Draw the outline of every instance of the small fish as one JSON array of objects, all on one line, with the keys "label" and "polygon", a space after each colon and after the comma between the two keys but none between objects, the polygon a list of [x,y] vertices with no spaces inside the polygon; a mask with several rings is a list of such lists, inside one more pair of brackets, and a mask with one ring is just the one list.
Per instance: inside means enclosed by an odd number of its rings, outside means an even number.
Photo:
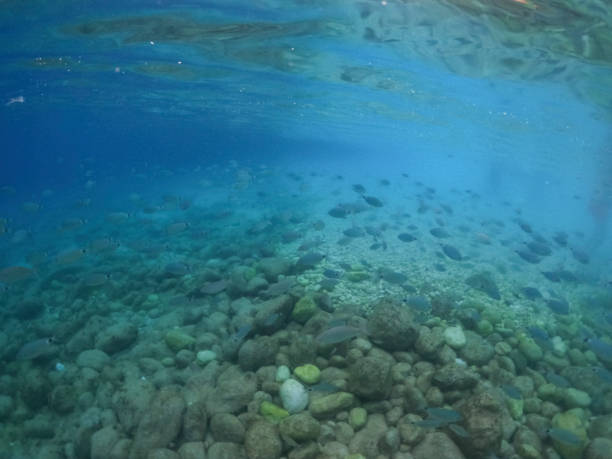
[{"label": "small fish", "polygon": [[340,391],[340,388],[332,384],[326,382],[322,382],[308,387],[307,389],[308,391],[317,392],[334,393]]},{"label": "small fish", "polygon": [[411,296],[402,300],[405,303],[411,308],[421,312],[425,312],[431,310],[431,304],[428,298],[424,296],[417,295],[415,296]]},{"label": "small fish", "polygon": [[585,341],[590,349],[602,360],[609,363],[612,363],[612,345],[595,337],[585,338]]},{"label": "small fish", "polygon": [[536,326],[528,326],[527,330],[529,334],[539,346],[548,349],[552,349],[552,344],[550,340],[550,337],[546,331]]},{"label": "small fish", "polygon": [[298,259],[296,263],[296,268],[299,270],[305,270],[313,268],[320,262],[325,258],[325,255],[315,252],[309,252]]},{"label": "small fish", "polygon": [[214,295],[223,291],[227,288],[227,281],[222,279],[222,280],[215,281],[211,282],[207,282],[200,290],[201,293],[210,295]]},{"label": "small fish", "polygon": [[368,196],[362,195],[363,199],[371,206],[376,207],[383,207],[383,204],[381,200],[373,196]]},{"label": "small fish", "polygon": [[560,443],[571,446],[578,446],[582,444],[582,440],[574,433],[568,430],[560,428],[550,427],[546,432],[552,439]]},{"label": "small fish", "polygon": [[532,264],[536,264],[540,262],[541,258],[531,252],[524,250],[520,249],[515,251],[522,259]]},{"label": "small fish", "polygon": [[366,191],[365,187],[363,185],[359,184],[355,184],[351,186],[353,190],[354,191],[360,194],[364,194]]},{"label": "small fish", "polygon": [[448,427],[450,430],[458,436],[463,438],[467,438],[470,436],[469,434],[464,428],[457,424],[449,424]]},{"label": "small fish", "polygon": [[458,249],[451,245],[447,244],[443,244],[442,246],[442,250],[445,255],[450,258],[456,261],[460,261],[463,259],[461,254]]},{"label": "small fish", "polygon": [[189,273],[191,269],[188,265],[182,262],[174,262],[167,264],[164,268],[164,272],[173,276],[183,276]]},{"label": "small fish", "polygon": [[530,300],[534,300],[542,297],[542,295],[538,289],[533,287],[525,287],[521,289],[521,291],[524,296]]},{"label": "small fish", "polygon": [[60,253],[56,256],[56,262],[61,265],[76,263],[78,261],[87,253],[86,249],[79,248],[77,249],[69,249],[64,251]]},{"label": "small fish", "polygon": [[455,410],[443,408],[427,408],[426,410],[428,414],[428,419],[432,418],[435,419],[442,420],[448,423],[452,423],[461,421],[463,419],[461,413]]},{"label": "small fish", "polygon": [[551,371],[549,371],[546,375],[547,380],[551,383],[560,388],[567,388],[571,386],[570,382],[565,378]]},{"label": "small fish", "polygon": [[340,343],[367,333],[364,329],[345,325],[339,325],[325,330],[316,337],[315,341],[322,345],[327,345]]},{"label": "small fish", "polygon": [[552,298],[547,300],[546,299],[546,304],[554,313],[562,315],[569,315],[569,304],[566,300],[559,298]]},{"label": "small fish", "polygon": [[0,270],[0,282],[7,284],[11,284],[25,280],[30,278],[35,275],[35,271],[30,268],[23,266],[10,266]]},{"label": "small fish", "polygon": [[400,285],[404,283],[408,280],[407,276],[401,273],[388,269],[382,269],[380,275],[381,279],[385,280],[385,281],[396,285]]},{"label": "small fish", "polygon": [[178,234],[186,230],[190,225],[188,222],[177,222],[171,224],[167,226],[165,230],[167,235],[170,236]]},{"label": "small fish", "polygon": [[551,255],[552,251],[549,246],[545,243],[540,242],[536,241],[531,241],[527,243],[526,244],[527,248],[533,253],[540,256],[546,256]]},{"label": "small fish", "polygon": [[430,234],[437,238],[446,238],[450,237],[450,235],[445,229],[438,227],[430,229]]},{"label": "small fish", "polygon": [[358,227],[352,227],[343,231],[343,234],[348,237],[353,238],[366,236],[364,230]]},{"label": "small fish", "polygon": [[332,279],[338,279],[342,276],[342,272],[330,269],[326,269],[323,271],[323,275],[327,278]]},{"label": "small fish", "polygon": [[588,264],[589,262],[589,256],[584,252],[580,250],[573,248],[571,249],[573,257],[582,264]]},{"label": "small fish", "polygon": [[106,283],[110,279],[110,275],[107,273],[94,272],[86,275],[82,280],[83,284],[87,287],[97,287],[102,285]]},{"label": "small fish", "polygon": [[242,341],[251,331],[253,327],[252,324],[246,324],[242,326],[231,336],[231,340],[236,343],[238,343]]},{"label": "small fish", "polygon": [[431,418],[433,419],[428,419],[414,422],[414,425],[425,428],[435,428],[443,426],[448,424],[449,423],[444,420],[436,418]]},{"label": "small fish", "polygon": [[509,384],[505,384],[501,386],[500,386],[506,395],[512,399],[517,400],[522,400],[522,396],[520,391],[514,386]]},{"label": "small fish", "polygon": [[609,384],[612,384],[612,372],[606,369],[607,368],[600,367],[596,366],[598,367],[592,367],[592,371],[603,381]]},{"label": "small fish", "polygon": [[408,233],[401,233],[398,235],[398,239],[403,242],[411,242],[416,240],[417,238],[414,236]]},{"label": "small fish", "polygon": [[48,337],[29,342],[23,345],[16,355],[16,360],[31,360],[41,356],[47,354],[50,350],[55,341],[53,337]]},{"label": "small fish", "polygon": [[9,106],[16,103],[24,103],[25,101],[25,100],[24,96],[20,95],[9,99],[8,102],[5,103],[5,106]]},{"label": "small fish", "polygon": [[272,313],[263,320],[262,325],[265,327],[269,327],[273,325],[281,318],[281,314],[277,313]]}]

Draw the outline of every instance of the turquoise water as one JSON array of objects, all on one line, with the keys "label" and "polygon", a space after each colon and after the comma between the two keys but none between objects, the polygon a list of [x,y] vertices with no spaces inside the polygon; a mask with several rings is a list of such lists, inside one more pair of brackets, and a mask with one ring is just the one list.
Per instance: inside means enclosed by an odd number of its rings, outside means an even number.
[{"label": "turquoise water", "polygon": [[[612,329],[611,217],[612,9],[603,2],[462,1],[412,2],[399,1],[37,2],[3,1],[0,10],[0,130],[4,144],[0,156],[0,424],[0,458],[290,457],[436,457],[434,437],[460,457],[548,457],[550,447],[564,458],[595,457],[612,443]],[[321,379],[306,380],[305,363],[321,369]],[[308,435],[295,432],[298,421],[310,425]],[[287,399],[286,377],[297,401]],[[478,422],[497,426],[485,434]]]}]

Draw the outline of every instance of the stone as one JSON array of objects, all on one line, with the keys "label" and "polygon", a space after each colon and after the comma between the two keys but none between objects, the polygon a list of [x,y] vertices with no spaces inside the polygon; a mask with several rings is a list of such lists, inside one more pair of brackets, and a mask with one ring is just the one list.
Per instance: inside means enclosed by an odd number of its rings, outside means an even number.
[{"label": "stone", "polygon": [[148,408],[156,392],[153,384],[146,380],[137,379],[137,380],[127,382],[114,393],[111,400],[111,406],[116,415],[123,430],[131,433],[137,426],[139,421],[144,413]]},{"label": "stone", "polygon": [[164,448],[157,448],[148,452],[146,459],[180,459],[180,456],[175,452],[171,450]]},{"label": "stone", "polygon": [[202,350],[197,353],[196,356],[197,363],[203,366],[210,362],[211,361],[216,359],[217,355],[214,351],[210,350]]},{"label": "stone", "polygon": [[44,374],[39,368],[30,368],[24,374],[20,384],[20,392],[21,398],[30,409],[34,411],[37,411],[48,403],[48,397],[52,387],[46,374]]},{"label": "stone", "polygon": [[306,388],[299,382],[293,379],[287,379],[280,387],[279,393],[283,406],[289,413],[293,414],[304,410],[308,404],[309,398]]},{"label": "stone", "polygon": [[457,445],[444,433],[436,431],[426,434],[424,438],[419,444],[415,446],[412,452],[414,459],[465,459],[465,457]]},{"label": "stone", "polygon": [[309,335],[297,335],[289,344],[288,355],[290,363],[293,367],[315,361],[316,357],[317,344],[315,341],[313,336]]},{"label": "stone", "polygon": [[315,417],[320,418],[327,417],[331,417],[335,415],[339,412],[351,408],[355,401],[355,398],[353,394],[345,392],[338,392],[335,393],[315,398],[314,397],[310,403],[309,408],[310,413]]},{"label": "stone", "polygon": [[271,402],[265,400],[261,402],[259,411],[262,416],[266,419],[274,423],[277,423],[291,414],[286,410]]},{"label": "stone", "polygon": [[456,439],[462,444],[462,451],[466,453],[469,457],[484,457],[488,454],[492,453],[497,454],[501,446],[503,430],[502,430],[503,408],[499,401],[487,392],[482,392],[471,396],[461,402],[458,408],[464,419],[464,421],[462,425],[469,434],[469,437]]},{"label": "stone", "polygon": [[551,437],[551,441],[555,450],[565,459],[578,459],[582,458],[586,442],[588,439],[586,428],[587,424],[584,411],[578,408],[558,413],[553,416],[551,423],[552,427],[566,430],[572,433],[583,441],[579,444],[572,444],[567,442],[559,441]]},{"label": "stone", "polygon": [[574,408],[579,407],[584,408],[588,407],[591,403],[591,398],[588,393],[574,388],[568,388],[563,391],[562,396],[564,401],[568,408]]},{"label": "stone", "polygon": [[350,410],[349,415],[349,423],[354,430],[356,431],[362,428],[366,424],[367,420],[367,412],[364,408],[360,407],[355,407]]},{"label": "stone", "polygon": [[439,327],[435,327],[432,329],[424,326],[420,328],[419,335],[415,343],[415,349],[417,353],[426,358],[434,358],[444,343],[444,339],[443,330]]},{"label": "stone", "polygon": [[451,326],[453,327],[448,327],[444,330],[443,335],[445,343],[450,347],[454,349],[459,349],[466,345],[466,338],[462,328],[459,326]]},{"label": "stone", "polygon": [[370,339],[375,342],[382,348],[388,351],[411,351],[413,345],[418,338],[419,330],[409,309],[399,304],[387,300],[384,300],[373,306],[373,312],[368,319],[368,327]]},{"label": "stone", "polygon": [[146,459],[148,451],[152,449],[164,447],[174,440],[178,435],[181,429],[182,423],[182,417],[186,407],[185,402],[179,392],[173,388],[169,387],[160,389],[148,409],[143,415],[139,423],[134,439],[130,454],[130,459]]},{"label": "stone", "polygon": [[238,362],[241,368],[246,371],[255,371],[261,367],[274,364],[276,355],[278,351],[278,341],[268,336],[261,336],[255,339],[248,339],[240,348],[238,354]]},{"label": "stone", "polygon": [[518,349],[524,356],[528,361],[533,363],[537,362],[543,358],[543,351],[535,341],[531,338],[523,334],[519,336]]},{"label": "stone", "polygon": [[29,437],[31,439],[48,439],[53,438],[55,434],[54,427],[56,424],[50,416],[42,414],[37,414],[34,418],[26,420],[23,424],[23,429],[25,437]]},{"label": "stone", "polygon": [[172,329],[167,332],[165,336],[165,343],[172,351],[177,352],[183,349],[190,349],[196,342],[195,338],[191,336],[183,331],[179,329]]},{"label": "stone", "polygon": [[584,459],[608,459],[612,453],[612,440],[607,438],[594,438],[589,444],[584,453]]},{"label": "stone", "polygon": [[495,353],[494,347],[479,335],[471,331],[465,331],[466,343],[459,351],[460,357],[466,362],[471,365],[482,366],[489,362]]},{"label": "stone", "polygon": [[[213,415],[220,412],[227,413],[234,413],[238,412],[246,406],[252,399],[257,389],[257,379],[254,373],[248,372],[242,372],[238,366],[230,366],[219,375],[215,389],[208,394],[206,398],[206,410],[209,415]],[[205,371],[210,365],[203,370]]]},{"label": "stone", "polygon": [[90,455],[91,459],[107,459],[110,452],[119,439],[119,433],[111,426],[107,426],[95,432],[91,438],[91,450]]},{"label": "stone", "polygon": [[224,442],[243,443],[245,434],[245,429],[243,425],[237,417],[228,413],[218,413],[211,418],[210,429],[215,441]]},{"label": "stone", "polygon": [[351,438],[349,444],[349,451],[353,454],[357,453],[368,459],[373,459],[379,456],[380,452],[378,448],[379,442],[384,436],[388,428],[384,416],[381,414],[371,414],[368,418],[366,425]]},{"label": "stone", "polygon": [[207,452],[206,459],[251,459],[253,458],[248,458],[245,450],[243,446],[239,444],[228,442],[216,442],[210,446]]},{"label": "stone", "polygon": [[607,438],[612,440],[612,414],[605,414],[607,415],[598,416],[592,419],[589,425],[588,433],[590,438],[603,437]]},{"label": "stone", "polygon": [[310,364],[304,364],[306,365],[299,366],[294,369],[294,373],[302,382],[306,384],[311,385],[315,384],[319,382],[321,373],[318,367],[314,365]]},{"label": "stone", "polygon": [[276,426],[264,420],[256,421],[247,429],[245,437],[245,449],[249,459],[275,459],[280,458],[282,450],[282,443]]},{"label": "stone", "polygon": [[283,275],[288,274],[291,268],[291,262],[285,258],[275,257],[267,257],[260,260],[257,265],[257,269],[263,273],[266,278],[269,282],[273,282],[277,281],[279,275]]},{"label": "stone", "polygon": [[205,451],[205,447],[203,442],[187,442],[182,444],[178,451],[180,459],[205,459],[206,456]]},{"label": "stone", "polygon": [[99,371],[103,370],[105,366],[109,365],[111,362],[110,356],[104,352],[98,349],[89,349],[81,352],[77,357],[76,362],[78,366],[91,368]]},{"label": "stone", "polygon": [[436,370],[432,378],[432,383],[444,390],[465,390],[475,387],[479,380],[478,375],[464,366],[452,363],[443,366]]},{"label": "stone", "polygon": [[0,421],[5,420],[11,415],[13,411],[14,405],[13,399],[9,396],[5,395],[0,395]]},{"label": "stone", "polygon": [[318,437],[321,429],[321,427],[318,421],[308,413],[304,412],[292,415],[284,419],[280,423],[279,428],[282,435],[286,436],[299,443],[311,441],[315,441]]},{"label": "stone", "polygon": [[204,400],[197,399],[187,405],[186,411],[183,419],[183,423],[181,439],[184,441],[193,442],[203,441],[206,436],[208,418]]},{"label": "stone", "polygon": [[76,393],[73,386],[64,384],[61,384],[54,387],[49,396],[49,406],[58,413],[63,414],[70,413],[74,408],[76,404]]},{"label": "stone", "polygon": [[356,361],[349,369],[349,390],[358,396],[371,400],[383,400],[389,395],[392,383],[391,373],[391,369],[393,362],[391,358],[381,358],[369,355]]},{"label": "stone", "polygon": [[113,354],[126,349],[134,343],[138,336],[138,330],[132,323],[121,322],[104,329],[95,336],[95,348],[99,349],[109,354]]},{"label": "stone", "polygon": [[287,380],[291,376],[291,372],[289,368],[285,365],[280,365],[277,369],[275,377],[275,381],[281,383],[282,383]]},{"label": "stone", "polygon": [[296,303],[292,312],[291,317],[292,319],[301,324],[305,324],[308,320],[316,314],[319,309],[313,297],[308,295],[299,299]]}]

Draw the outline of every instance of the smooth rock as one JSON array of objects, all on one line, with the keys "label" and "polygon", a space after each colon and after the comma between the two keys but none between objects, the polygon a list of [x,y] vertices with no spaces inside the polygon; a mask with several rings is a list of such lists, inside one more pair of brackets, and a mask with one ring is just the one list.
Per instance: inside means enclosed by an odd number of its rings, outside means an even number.
[{"label": "smooth rock", "polygon": [[462,328],[459,326],[453,326],[445,328],[443,335],[445,343],[450,347],[454,349],[459,349],[466,345],[466,338]]},{"label": "smooth rock", "polygon": [[284,408],[291,414],[299,412],[305,409],[309,401],[309,396],[305,387],[299,382],[293,379],[288,379],[280,386],[279,394]]}]

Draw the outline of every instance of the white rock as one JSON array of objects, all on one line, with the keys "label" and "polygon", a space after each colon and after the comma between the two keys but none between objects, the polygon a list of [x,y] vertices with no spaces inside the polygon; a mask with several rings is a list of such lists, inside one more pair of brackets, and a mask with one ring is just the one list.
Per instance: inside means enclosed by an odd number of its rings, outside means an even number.
[{"label": "white rock", "polygon": [[216,359],[217,357],[216,353],[214,351],[208,350],[204,350],[198,352],[196,357],[199,364],[204,365],[211,361]]},{"label": "white rock", "polygon": [[285,365],[282,365],[277,368],[276,376],[275,377],[276,382],[282,383],[283,382],[290,378],[291,373],[290,369]]},{"label": "white rock", "polygon": [[464,333],[461,327],[457,326],[452,326],[454,327],[449,327],[445,329],[444,333],[444,337],[446,344],[450,347],[454,349],[458,349],[462,347],[466,344],[466,338]]},{"label": "white rock", "polygon": [[555,336],[551,339],[551,343],[553,348],[553,353],[556,355],[561,357],[564,356],[567,351],[567,346],[564,342],[562,338],[559,336]]},{"label": "white rock", "polygon": [[283,407],[291,414],[299,412],[305,409],[309,400],[308,393],[303,385],[294,379],[287,379],[281,386],[279,392]]}]

